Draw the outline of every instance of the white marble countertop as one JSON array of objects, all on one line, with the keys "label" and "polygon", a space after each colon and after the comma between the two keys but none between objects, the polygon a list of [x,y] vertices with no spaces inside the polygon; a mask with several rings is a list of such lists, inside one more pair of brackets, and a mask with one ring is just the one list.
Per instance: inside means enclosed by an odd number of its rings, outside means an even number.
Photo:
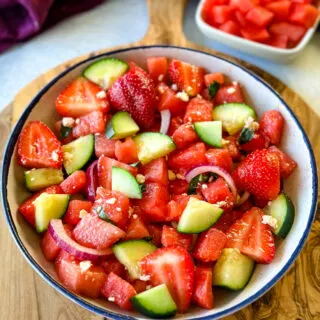
[{"label": "white marble countertop", "polygon": [[[109,0],[92,10],[67,19],[36,37],[24,43],[17,45],[4,53],[0,54],[0,81],[1,85],[0,96],[0,111],[9,103],[20,89],[40,74],[64,61],[91,51],[132,42],[142,38],[148,27],[148,18],[145,0]],[[192,41],[215,49],[240,58],[261,67],[277,77],[301,95],[310,106],[320,115],[320,32],[316,33],[302,54],[295,60],[287,64],[281,64],[255,57],[239,52],[217,43],[204,37],[196,27],[194,19],[195,11],[198,1],[190,0],[185,15],[184,31],[188,39]]]}]

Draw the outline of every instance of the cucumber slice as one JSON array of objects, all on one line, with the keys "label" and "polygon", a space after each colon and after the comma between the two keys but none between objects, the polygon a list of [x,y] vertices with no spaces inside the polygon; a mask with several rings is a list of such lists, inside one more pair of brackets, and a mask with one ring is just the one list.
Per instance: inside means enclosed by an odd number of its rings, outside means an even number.
[{"label": "cucumber slice", "polygon": [[253,260],[246,256],[241,254],[239,250],[235,248],[224,248],[222,253],[218,260],[213,269],[213,285],[216,286],[224,287],[231,290],[239,290],[245,287],[249,281],[253,272],[255,264]]},{"label": "cucumber slice", "polygon": [[291,200],[285,193],[281,193],[275,200],[271,201],[270,205],[265,208],[265,213],[271,216],[277,220],[277,228],[271,228],[274,233],[282,238],[285,238],[289,232],[293,224],[295,212],[294,206]]},{"label": "cucumber slice", "polygon": [[222,143],[222,122],[220,121],[205,121],[203,122],[195,122],[194,125],[195,130],[201,140],[211,146],[218,147],[220,148]]},{"label": "cucumber slice", "polygon": [[137,135],[134,139],[137,146],[138,157],[141,163],[144,165],[150,162],[155,159],[162,157],[166,155],[172,151],[175,150],[176,146],[172,139],[168,136],[164,134],[155,132],[147,132]]},{"label": "cucumber slice", "polygon": [[240,145],[241,145],[245,144],[249,142],[253,139],[254,135],[254,130],[247,128],[243,128],[240,134],[238,141]]},{"label": "cucumber slice", "polygon": [[244,127],[245,123],[249,117],[256,119],[256,114],[254,110],[249,106],[245,104],[241,103],[228,103],[221,105],[214,108],[212,114],[213,120],[218,120],[222,121],[222,125],[224,130],[228,132],[231,136],[238,132]]},{"label": "cucumber slice", "polygon": [[56,219],[61,218],[64,214],[68,207],[70,196],[66,194],[54,194],[42,193],[33,203],[35,206],[35,223],[37,232],[42,232],[47,230],[49,224],[51,219]]},{"label": "cucumber slice", "polygon": [[138,279],[142,274],[141,268],[139,262],[146,256],[150,254],[157,249],[153,244],[144,240],[129,240],[117,244],[112,247],[113,252],[118,260],[127,268],[128,272],[132,279]]},{"label": "cucumber slice", "polygon": [[61,169],[46,168],[42,168],[40,169],[35,169],[27,171],[26,170],[24,174],[25,180],[25,184],[28,190],[33,191],[37,191],[43,189],[52,185],[59,184],[64,180],[63,173]]},{"label": "cucumber slice", "polygon": [[125,195],[130,198],[136,199],[140,199],[142,198],[142,194],[141,189],[138,183],[133,175],[126,170],[118,167],[112,167],[112,190],[113,190],[121,192]]},{"label": "cucumber slice", "polygon": [[108,125],[106,129],[106,134],[107,138],[112,139],[120,139],[131,136],[135,134],[139,131],[139,128],[135,121],[132,118],[128,112],[122,111],[123,112],[118,112],[114,114]]},{"label": "cucumber slice", "polygon": [[66,171],[68,175],[69,175],[76,171],[80,169],[88,162],[92,155],[94,150],[94,136],[91,134],[86,136],[81,137],[74,141],[62,146],[63,156],[63,164]]},{"label": "cucumber slice", "polygon": [[178,223],[177,230],[181,233],[196,234],[206,230],[216,223],[222,214],[223,210],[217,206],[201,200],[191,197],[188,202],[186,207],[183,212]]},{"label": "cucumber slice", "polygon": [[138,294],[132,298],[130,300],[135,309],[142,313],[142,314],[152,318],[166,318],[175,315],[176,311],[177,311],[177,307],[166,285],[164,283],[153,288]]},{"label": "cucumber slice", "polygon": [[97,61],[91,64],[84,70],[83,74],[86,78],[95,83],[101,86],[102,88],[107,89],[121,76],[128,70],[128,64],[121,60],[113,58],[105,58]]}]

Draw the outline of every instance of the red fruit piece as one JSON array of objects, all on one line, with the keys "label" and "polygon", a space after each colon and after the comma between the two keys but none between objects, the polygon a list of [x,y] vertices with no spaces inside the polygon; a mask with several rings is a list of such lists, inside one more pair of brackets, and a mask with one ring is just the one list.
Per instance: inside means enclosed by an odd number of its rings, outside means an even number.
[{"label": "red fruit piece", "polygon": [[204,73],[205,73],[204,69],[176,59],[172,59],[169,65],[168,73],[170,79],[173,83],[177,85],[180,91],[184,91],[190,96],[195,96],[201,92],[204,82]]},{"label": "red fruit piece", "polygon": [[272,20],[274,16],[274,14],[270,11],[262,7],[258,6],[257,6],[248,11],[245,17],[246,19],[254,24],[259,27],[266,27]]},{"label": "red fruit piece", "polygon": [[187,123],[182,125],[173,133],[172,138],[178,148],[180,149],[188,147],[189,145],[199,141],[199,138],[197,134],[194,129],[192,124]]},{"label": "red fruit piece", "polygon": [[265,8],[270,11],[273,12],[275,19],[282,21],[287,20],[287,19],[289,15],[290,9],[292,2],[288,0],[284,0],[284,1],[271,2],[266,5]]},{"label": "red fruit piece", "polygon": [[205,155],[206,149],[205,144],[201,142],[199,142],[185,149],[181,150],[179,150],[170,154],[169,157],[168,164],[170,168],[178,170],[182,169],[187,171],[195,167],[206,163],[206,159]]},{"label": "red fruit piece", "polygon": [[230,212],[224,212],[217,222],[214,224],[214,228],[217,229],[218,229],[225,233],[236,220],[240,219],[243,215],[243,211],[234,210]]},{"label": "red fruit piece", "polygon": [[129,209],[130,203],[128,197],[120,192],[116,191],[111,191],[107,190],[102,187],[98,187],[96,193],[96,198],[92,208],[92,212],[99,214],[104,213],[107,217],[112,222],[122,229],[127,225],[129,217]]},{"label": "red fruit piece", "polygon": [[58,113],[62,116],[67,117],[73,117],[75,118],[83,116],[93,111],[100,111],[104,113],[108,112],[109,108],[109,104],[105,92],[102,88],[83,77],[80,77],[73,80],[59,95],[56,100],[56,109]]},{"label": "red fruit piece", "polygon": [[212,288],[212,268],[208,267],[197,266],[195,270],[194,279],[194,289],[192,299],[193,302],[202,308],[211,309],[213,308],[214,302],[214,298]]},{"label": "red fruit piece", "polygon": [[62,120],[61,120],[54,122],[54,127],[56,136],[61,142],[63,144],[67,144],[74,140],[73,136],[72,135],[72,131],[71,131],[66,138],[62,137],[60,133],[61,132]]},{"label": "red fruit piece", "polygon": [[211,165],[218,166],[222,168],[228,172],[231,173],[233,169],[233,164],[232,159],[228,150],[226,149],[208,149],[205,155],[207,160],[207,163]]},{"label": "red fruit piece", "polygon": [[241,29],[240,32],[244,38],[248,39],[249,40],[256,41],[260,42],[268,40],[270,37],[270,35],[267,29],[259,27],[253,28],[255,27],[249,26],[251,27],[246,27]]},{"label": "red fruit piece", "polygon": [[193,98],[188,104],[184,118],[184,123],[196,122],[201,121],[211,121],[212,119],[212,115],[213,105],[211,102],[201,98]]},{"label": "red fruit piece", "polygon": [[169,128],[168,135],[172,136],[175,131],[183,124],[183,118],[180,116],[176,116],[178,117],[174,117],[171,119]]},{"label": "red fruit piece", "polygon": [[164,158],[160,158],[150,162],[150,163],[141,167],[141,174],[145,176],[145,181],[148,183],[158,183],[164,186],[168,186],[168,172],[167,163],[165,159]]},{"label": "red fruit piece", "polygon": [[214,99],[214,105],[220,105],[226,103],[230,103],[237,102],[241,103],[245,101],[244,100],[242,92],[240,85],[237,82],[230,85],[225,85],[221,86],[216,95]]},{"label": "red fruit piece", "polygon": [[33,203],[39,196],[40,195],[45,192],[49,194],[62,194],[63,192],[60,186],[58,185],[54,185],[50,187],[49,187],[44,190],[34,194],[30,197],[22,204],[20,206],[18,209],[20,213],[21,213],[31,226],[35,227],[35,207]]},{"label": "red fruit piece", "polygon": [[100,219],[97,215],[93,214],[89,214],[84,216],[78,224],[73,231],[73,236],[78,243],[85,246],[90,248],[101,249],[105,249],[110,247],[116,242],[120,239],[125,237],[125,233],[120,229],[112,224]]},{"label": "red fruit piece", "polygon": [[210,203],[215,204],[219,204],[219,207],[226,211],[226,210],[230,210],[234,205],[235,200],[227,184],[224,179],[220,178],[208,184],[203,184],[201,190],[202,194],[206,200]]},{"label": "red fruit piece", "polygon": [[268,204],[268,200],[263,198],[260,198],[256,196],[252,196],[252,204],[253,202],[254,206],[256,206],[262,209]]},{"label": "red fruit piece", "polygon": [[221,85],[224,84],[224,75],[221,73],[209,73],[211,74],[207,74],[204,76],[205,86],[208,87],[214,82],[217,82],[221,84]]},{"label": "red fruit piece", "polygon": [[182,234],[178,232],[175,228],[164,225],[163,228],[161,242],[163,246],[163,247],[174,246],[180,246],[189,251],[191,249],[193,236],[188,234]]},{"label": "red fruit piece", "polygon": [[288,41],[289,39],[287,35],[273,34],[275,35],[271,35],[270,39],[265,42],[267,44],[276,47],[280,48],[284,48],[284,49],[288,47]]},{"label": "red fruit piece", "polygon": [[275,34],[286,35],[290,41],[297,42],[301,40],[306,31],[306,28],[302,26],[295,25],[287,22],[278,22],[270,25],[269,29],[270,33]]},{"label": "red fruit piece", "polygon": [[268,200],[274,200],[280,192],[280,165],[278,156],[271,152],[265,149],[257,150],[249,154],[239,165],[233,172],[233,178],[238,188],[245,190],[258,197]]},{"label": "red fruit piece", "polygon": [[19,136],[17,144],[17,153],[18,163],[22,166],[28,168],[60,168],[63,160],[61,144],[49,127],[40,121],[30,121],[22,130]]},{"label": "red fruit piece", "polygon": [[90,212],[92,207],[92,203],[90,201],[80,200],[71,200],[69,203],[67,211],[63,217],[63,222],[67,224],[73,225],[77,225],[80,221],[81,220],[80,213],[81,210],[85,210],[86,212]]},{"label": "red fruit piece", "polygon": [[267,138],[269,138],[271,143],[279,146],[282,135],[284,124],[284,119],[280,112],[276,110],[270,110],[265,112],[262,116],[260,120],[260,130],[261,134]]},{"label": "red fruit piece", "polygon": [[234,21],[233,20],[229,20],[219,26],[219,30],[220,30],[233,35],[240,35],[240,28],[238,24]]},{"label": "red fruit piece", "polygon": [[94,111],[90,113],[80,117],[77,120],[75,127],[73,127],[72,132],[73,137],[76,138],[90,134],[103,133],[105,132],[105,130],[107,119],[106,115],[101,111]]},{"label": "red fruit piece", "polygon": [[112,272],[120,277],[124,277],[126,273],[125,267],[112,255],[113,256],[108,257],[106,261],[102,262],[101,265],[105,271],[107,275]]},{"label": "red fruit piece", "polygon": [[117,140],[108,139],[104,134],[96,134],[95,137],[95,154],[98,158],[104,155],[107,157],[114,158],[115,156],[115,145]]},{"label": "red fruit piece", "polygon": [[122,143],[119,139],[115,145],[115,155],[118,161],[129,164],[132,163],[137,162],[138,160],[136,144],[135,143],[131,137],[127,137]]},{"label": "red fruit piece", "polygon": [[109,273],[105,282],[102,288],[101,292],[109,301],[114,299],[114,303],[120,306],[120,308],[127,310],[131,310],[132,306],[130,300],[134,296],[137,294],[137,293],[133,286],[129,283],[118,276],[112,272]]},{"label": "red fruit piece", "polygon": [[193,250],[193,256],[197,259],[203,262],[212,262],[218,260],[225,245],[227,240],[226,234],[219,230],[213,227],[208,230],[200,234],[200,235],[196,242],[195,246]]},{"label": "red fruit piece", "polygon": [[233,248],[237,248],[244,254],[249,256],[258,263],[269,263],[273,260],[275,253],[275,248],[274,239],[269,225],[262,223],[263,212],[259,208],[253,207],[244,214],[242,218],[238,220],[231,226],[227,232],[227,239],[226,247]]},{"label": "red fruit piece", "polygon": [[216,5],[220,5],[227,4],[228,2],[228,0],[205,0],[203,4],[201,13],[202,17],[207,23],[212,24],[211,17],[211,11],[213,6]]},{"label": "red fruit piece", "polygon": [[113,108],[118,111],[128,111],[138,124],[140,126],[145,129],[149,128],[153,125],[155,117],[155,99],[156,95],[154,83],[149,74],[137,66],[133,67],[127,73],[114,82],[108,91],[108,98]]},{"label": "red fruit piece", "polygon": [[147,228],[140,217],[131,217],[126,232],[126,239],[140,239],[145,238],[150,236],[149,232]]},{"label": "red fruit piece", "polygon": [[231,136],[224,138],[226,140],[226,144],[224,147],[229,153],[231,157],[234,161],[239,161],[241,157],[241,154],[239,150],[238,137],[234,136]]},{"label": "red fruit piece", "polygon": [[231,0],[230,3],[230,7],[242,11],[240,12],[245,13],[252,9],[257,5],[259,4],[259,0]]},{"label": "red fruit piece", "polygon": [[256,150],[265,148],[267,145],[267,143],[264,137],[259,133],[254,133],[254,135],[250,141],[244,144],[240,145],[241,150],[242,150],[248,153]]},{"label": "red fruit piece", "polygon": [[86,174],[83,170],[78,170],[73,173],[64,180],[60,185],[61,188],[65,194],[75,194],[82,191],[86,185],[87,181]]},{"label": "red fruit piece", "polygon": [[167,70],[168,66],[168,62],[166,57],[148,57],[146,61],[148,71],[151,77],[155,83],[163,81],[166,81]]},{"label": "red fruit piece", "polygon": [[162,230],[162,225],[153,224],[149,224],[148,226],[147,224],[147,228],[149,232],[152,239],[152,243],[156,246],[161,246]]},{"label": "red fruit piece", "polygon": [[165,283],[177,305],[179,312],[185,312],[188,310],[191,300],[193,290],[194,272],[194,265],[191,257],[185,249],[179,246],[174,246],[170,247],[162,248],[155,251],[151,254],[143,258],[141,262],[141,267],[144,275],[150,275],[150,281],[153,286],[156,286]]},{"label": "red fruit piece", "polygon": [[297,24],[302,26],[306,28],[311,28],[315,23],[319,15],[319,9],[318,9],[314,6],[310,4],[294,4],[291,13],[289,17],[289,21],[295,24]]},{"label": "red fruit piece", "polygon": [[60,281],[70,290],[78,294],[81,294],[93,298],[97,298],[100,296],[100,292],[104,284],[106,279],[106,275],[103,268],[99,266],[94,266],[88,261],[84,261],[80,262],[74,259],[74,257],[65,252],[66,251],[61,250],[55,264],[56,271]]},{"label": "red fruit piece", "polygon": [[228,5],[216,5],[218,6],[213,6],[211,10],[211,15],[210,19],[212,23],[217,24],[222,24],[231,19],[234,9],[232,8]]},{"label": "red fruit piece", "polygon": [[187,193],[188,189],[188,187],[189,183],[185,180],[180,179],[176,179],[169,182],[169,193],[172,195],[180,195],[184,193]]},{"label": "red fruit piece", "polygon": [[279,149],[275,146],[271,146],[268,150],[273,153],[275,154],[279,157],[280,165],[280,174],[281,178],[285,179],[291,175],[297,166],[297,163],[287,154]]}]

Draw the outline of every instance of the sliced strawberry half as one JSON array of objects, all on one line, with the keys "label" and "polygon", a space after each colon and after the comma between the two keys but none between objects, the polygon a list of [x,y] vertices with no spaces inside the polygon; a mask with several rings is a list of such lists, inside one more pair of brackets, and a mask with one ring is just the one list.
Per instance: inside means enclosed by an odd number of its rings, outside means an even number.
[{"label": "sliced strawberry half", "polygon": [[56,100],[56,109],[58,113],[62,116],[67,117],[74,117],[76,118],[87,114],[93,111],[101,111],[105,113],[109,110],[109,103],[107,100],[106,94],[102,88],[83,77],[80,77],[73,80],[59,95]]},{"label": "sliced strawberry half", "polygon": [[17,146],[17,153],[18,163],[23,166],[27,168],[45,168],[43,167],[60,168],[63,160],[61,144],[49,127],[40,121],[31,121],[25,126],[19,136]]},{"label": "sliced strawberry half", "polygon": [[228,230],[226,234],[228,239],[225,247],[233,248],[237,248],[244,254],[250,257],[258,263],[269,263],[273,260],[275,253],[275,245],[273,236],[269,225],[262,223],[263,211],[257,207],[253,207],[244,214],[241,219],[237,220]]},{"label": "sliced strawberry half", "polygon": [[186,312],[190,304],[193,290],[194,274],[194,265],[191,257],[185,249],[179,246],[170,246],[172,247],[162,248],[155,251],[151,254],[145,257],[141,262],[142,271],[146,275],[150,275],[150,280],[152,285],[155,286],[165,283],[177,305],[179,312]]},{"label": "sliced strawberry half", "polygon": [[155,118],[155,102],[156,92],[154,83],[149,74],[139,67],[135,65],[124,75],[114,82],[108,91],[108,98],[113,108],[118,111],[125,111],[129,112],[136,122],[142,127],[146,129],[151,127],[153,125]]},{"label": "sliced strawberry half", "polygon": [[260,198],[268,200],[274,200],[280,192],[280,165],[278,156],[267,150],[263,149],[261,150],[257,150],[248,155],[233,172],[233,178],[238,188],[246,190],[250,193]]}]

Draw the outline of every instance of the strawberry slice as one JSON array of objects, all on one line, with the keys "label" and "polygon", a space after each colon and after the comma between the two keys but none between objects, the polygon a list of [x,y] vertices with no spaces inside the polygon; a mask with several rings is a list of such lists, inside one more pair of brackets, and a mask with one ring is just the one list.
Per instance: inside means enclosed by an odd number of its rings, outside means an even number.
[{"label": "strawberry slice", "polygon": [[127,73],[114,82],[108,91],[108,98],[113,108],[118,111],[125,111],[129,112],[136,122],[142,127],[146,129],[151,127],[153,125],[155,117],[155,102],[156,92],[154,83],[149,74],[135,64]]},{"label": "strawberry slice", "polygon": [[40,121],[31,121],[25,126],[19,136],[17,147],[17,153],[18,163],[23,166],[27,168],[42,168],[47,167],[56,168],[60,168],[62,164],[63,158],[62,153],[61,144],[49,127]]},{"label": "strawberry slice", "polygon": [[58,113],[62,116],[67,117],[78,117],[83,116],[93,111],[101,111],[105,113],[109,110],[109,103],[107,100],[106,94],[102,88],[83,77],[79,77],[72,81],[59,95],[56,100],[56,109]]},{"label": "strawberry slice", "polygon": [[204,82],[204,77],[205,71],[204,69],[190,64],[182,61],[173,59],[170,63],[168,69],[169,77],[172,82],[177,85],[180,91],[184,91],[190,96],[195,96],[200,93],[203,88]]},{"label": "strawberry slice", "polygon": [[263,211],[257,207],[253,207],[244,214],[241,219],[237,220],[228,230],[226,234],[228,239],[226,245],[229,248],[237,248],[244,254],[250,257],[258,263],[263,263],[268,264],[273,260],[275,253],[275,245],[273,236],[269,225],[262,223]]},{"label": "strawberry slice", "polygon": [[165,283],[177,305],[179,312],[186,312],[190,304],[193,290],[194,272],[194,265],[191,257],[185,249],[179,246],[172,246],[170,247],[162,248],[155,251],[151,254],[143,258],[141,262],[141,265],[143,273],[150,276],[151,285],[156,286]]},{"label": "strawberry slice", "polygon": [[253,152],[246,157],[235,170],[233,173],[234,180],[238,188],[246,190],[257,197],[268,200],[274,200],[280,192],[280,166],[279,159],[277,155],[265,149],[261,149]]}]

